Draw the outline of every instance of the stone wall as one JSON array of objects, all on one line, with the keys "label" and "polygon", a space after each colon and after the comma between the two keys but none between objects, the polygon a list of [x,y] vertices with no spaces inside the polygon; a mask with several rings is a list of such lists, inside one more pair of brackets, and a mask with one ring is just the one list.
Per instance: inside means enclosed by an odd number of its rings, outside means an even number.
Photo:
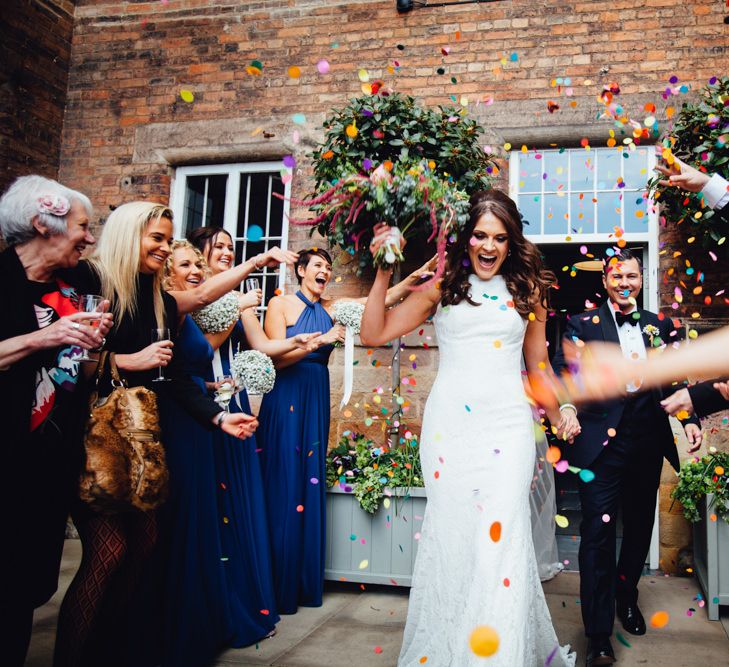
[{"label": "stone wall", "polygon": [[17,176],[34,173],[56,178],[58,173],[64,110],[66,97],[73,25],[74,0],[4,0],[0,10],[0,192],[4,191]]}]

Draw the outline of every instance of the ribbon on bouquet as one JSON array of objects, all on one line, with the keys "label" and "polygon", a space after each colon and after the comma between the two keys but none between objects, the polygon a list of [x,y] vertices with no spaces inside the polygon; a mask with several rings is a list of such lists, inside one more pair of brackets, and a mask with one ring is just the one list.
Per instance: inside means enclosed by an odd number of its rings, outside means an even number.
[{"label": "ribbon on bouquet", "polygon": [[346,326],[345,331],[344,354],[344,370],[343,387],[344,391],[340,406],[340,410],[347,405],[351,397],[353,386],[354,349],[354,332],[351,326]]}]

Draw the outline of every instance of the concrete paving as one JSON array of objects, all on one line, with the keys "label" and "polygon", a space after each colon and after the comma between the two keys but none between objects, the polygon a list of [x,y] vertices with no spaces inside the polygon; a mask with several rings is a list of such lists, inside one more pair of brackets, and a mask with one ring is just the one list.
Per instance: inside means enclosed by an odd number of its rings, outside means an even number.
[{"label": "concrete paving", "polygon": [[[282,617],[276,636],[247,649],[231,649],[222,653],[215,664],[219,667],[234,665],[241,667],[394,667],[397,661],[407,609],[408,589],[379,586],[362,586],[351,583],[327,582],[323,607],[302,609],[295,615]],[[670,622],[661,629],[650,628],[644,637],[635,637],[623,632],[629,648],[614,637],[613,642],[620,667],[729,667],[729,639],[721,623],[708,621],[706,613],[696,600],[700,590],[694,579],[647,575],[640,581],[641,607],[647,618],[658,610],[668,611]],[[548,602],[560,642],[570,644],[578,653],[578,665],[584,664],[585,641],[582,632],[579,602],[579,574],[566,571],[544,586]],[[80,542],[67,539],[59,590],[52,600],[36,612],[33,636],[26,666],[31,667],[50,666],[55,632],[55,621],[62,596],[74,573],[80,558]]]}]

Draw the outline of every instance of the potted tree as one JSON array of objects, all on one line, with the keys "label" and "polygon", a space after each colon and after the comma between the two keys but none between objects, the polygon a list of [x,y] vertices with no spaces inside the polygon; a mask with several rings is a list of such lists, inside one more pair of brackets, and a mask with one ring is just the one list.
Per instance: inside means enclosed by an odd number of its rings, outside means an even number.
[{"label": "potted tree", "polygon": [[327,456],[327,543],[325,579],[409,586],[426,503],[416,437],[407,438],[403,446],[392,449],[376,446],[373,441],[360,434],[347,432]]},{"label": "potted tree", "polygon": [[700,459],[695,459],[685,464],[680,471],[678,484],[672,493],[672,497],[681,503],[685,517],[694,524],[694,557],[695,571],[705,595],[707,609],[710,620],[719,620],[719,605],[729,603],[729,453],[717,451],[710,447],[710,454]]}]

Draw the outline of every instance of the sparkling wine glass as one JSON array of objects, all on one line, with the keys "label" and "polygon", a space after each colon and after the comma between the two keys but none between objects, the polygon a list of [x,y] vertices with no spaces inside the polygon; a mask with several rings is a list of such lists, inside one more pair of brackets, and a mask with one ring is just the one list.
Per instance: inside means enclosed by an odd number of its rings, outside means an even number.
[{"label": "sparkling wine glass", "polygon": [[[103,312],[101,305],[104,300],[103,296],[91,294],[80,294],[76,296],[74,303],[79,312],[92,313],[99,313]],[[88,355],[88,350],[84,348],[80,348],[80,352],[73,359],[77,361],[96,361]],[[94,328],[98,328],[100,324],[100,319],[87,321],[86,325]]]},{"label": "sparkling wine glass", "polygon": [[232,398],[238,390],[235,378],[229,374],[216,376],[216,381],[217,387],[214,400],[220,405],[223,410],[229,413],[229,405]]},{"label": "sparkling wine glass", "polygon": [[260,283],[258,277],[250,277],[245,279],[245,289],[246,293],[252,291],[256,290],[260,288]]},{"label": "sparkling wine glass", "polygon": [[[153,343],[170,340],[170,332],[169,328],[153,328],[151,331],[151,342]],[[163,367],[159,365],[158,369],[158,373],[157,377],[153,379],[153,382],[161,382],[169,380],[164,376]]]}]

